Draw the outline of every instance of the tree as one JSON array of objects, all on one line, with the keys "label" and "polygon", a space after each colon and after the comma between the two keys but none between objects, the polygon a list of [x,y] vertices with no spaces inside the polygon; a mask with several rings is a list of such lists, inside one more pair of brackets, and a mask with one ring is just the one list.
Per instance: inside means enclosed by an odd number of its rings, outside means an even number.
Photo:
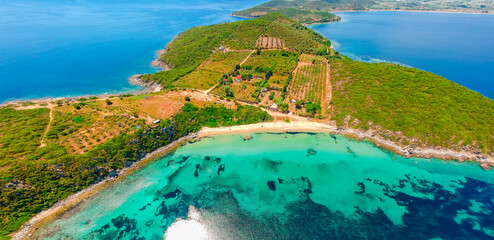
[{"label": "tree", "polygon": [[288,103],[284,103],[280,105],[279,108],[283,113],[285,113],[289,112],[289,107]]},{"label": "tree", "polygon": [[257,55],[260,55],[261,54],[261,50],[259,49],[257,49]]},{"label": "tree", "polygon": [[272,71],[268,71],[266,74],[266,75],[265,79],[268,80],[269,80],[270,76],[271,77],[273,73]]},{"label": "tree", "polygon": [[224,87],[225,96],[228,97],[234,97],[234,90],[233,92],[232,88],[228,87]]},{"label": "tree", "polygon": [[185,100],[187,101],[191,101],[190,97],[189,96],[185,96]]},{"label": "tree", "polygon": [[306,111],[309,115],[314,116],[317,112],[321,110],[321,106],[319,104],[315,104],[311,102],[308,102],[305,107]]},{"label": "tree", "polygon": [[110,101],[112,100],[107,99],[105,101],[107,105],[111,105],[114,104]]}]

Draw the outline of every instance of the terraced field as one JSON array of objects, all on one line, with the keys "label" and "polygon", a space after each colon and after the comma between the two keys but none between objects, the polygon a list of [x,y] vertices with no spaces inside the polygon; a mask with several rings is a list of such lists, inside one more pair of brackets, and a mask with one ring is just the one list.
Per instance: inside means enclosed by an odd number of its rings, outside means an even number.
[{"label": "terraced field", "polygon": [[82,154],[124,132],[131,132],[135,130],[138,125],[138,121],[131,116],[126,115],[124,116],[110,116],[94,123],[89,127],[80,129],[79,131],[68,136],[60,139],[61,143],[66,147],[69,153],[74,154]]},{"label": "terraced field", "polygon": [[257,48],[266,49],[283,49],[284,47],[284,45],[280,38],[276,38],[264,36],[260,36],[257,40],[256,42],[256,46]]}]

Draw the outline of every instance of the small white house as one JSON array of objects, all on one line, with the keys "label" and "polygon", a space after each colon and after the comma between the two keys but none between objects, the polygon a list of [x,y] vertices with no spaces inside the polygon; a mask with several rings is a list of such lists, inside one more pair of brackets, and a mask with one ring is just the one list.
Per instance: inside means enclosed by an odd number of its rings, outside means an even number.
[{"label": "small white house", "polygon": [[160,121],[159,119],[154,121],[153,120],[153,124],[157,124],[161,122]]},{"label": "small white house", "polygon": [[273,103],[270,107],[270,108],[275,109],[279,108],[277,107],[279,106],[275,103]]}]

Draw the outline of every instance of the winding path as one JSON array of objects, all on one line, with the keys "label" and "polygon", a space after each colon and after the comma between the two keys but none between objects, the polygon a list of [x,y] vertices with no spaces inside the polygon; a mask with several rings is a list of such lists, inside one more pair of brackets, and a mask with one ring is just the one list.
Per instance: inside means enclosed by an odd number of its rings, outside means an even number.
[{"label": "winding path", "polygon": [[[212,87],[206,90],[198,90],[203,93],[208,94],[214,89],[222,83],[218,83],[216,84]],[[238,64],[240,65],[244,64],[255,51],[256,53],[256,50],[252,50],[248,56],[240,63]]]},{"label": "winding path", "polygon": [[53,108],[48,108],[50,109],[49,118],[50,118],[49,123],[48,123],[45,131],[41,140],[40,145],[39,147],[41,148],[46,146],[46,143],[44,142],[47,134],[51,127],[51,125],[53,121]]},{"label": "winding path", "polygon": [[26,110],[31,109],[46,108],[50,109],[49,116],[49,121],[41,139],[39,148],[45,147],[46,146],[45,139],[47,134],[51,127],[51,125],[53,121],[53,110],[55,106],[55,105],[50,103],[50,104],[43,106],[40,104],[35,104],[35,105],[19,107],[15,108],[15,110]]},{"label": "winding path", "polygon": [[238,65],[240,65],[244,64],[249,58],[256,50],[252,50],[250,54]]}]

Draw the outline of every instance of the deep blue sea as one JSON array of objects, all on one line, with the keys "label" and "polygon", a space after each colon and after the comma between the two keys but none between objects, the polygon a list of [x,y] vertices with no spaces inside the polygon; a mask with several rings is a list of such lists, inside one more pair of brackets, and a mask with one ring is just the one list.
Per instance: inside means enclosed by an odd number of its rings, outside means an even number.
[{"label": "deep blue sea", "polygon": [[338,12],[337,15],[343,17],[341,22],[312,26],[312,28],[332,40],[335,49],[355,60],[374,62],[386,61],[414,67],[435,73],[478,92],[494,100],[494,15],[437,13],[379,11],[369,12]]},{"label": "deep blue sea", "polygon": [[125,0],[15,0],[0,0],[0,103],[8,100],[110,93],[139,89],[139,87],[129,85],[128,77],[135,74],[156,72],[149,64],[154,58],[156,50],[163,49],[174,36],[194,26],[205,25],[240,20],[229,15],[234,11],[253,6],[263,2],[263,0],[146,0],[135,1]]}]

